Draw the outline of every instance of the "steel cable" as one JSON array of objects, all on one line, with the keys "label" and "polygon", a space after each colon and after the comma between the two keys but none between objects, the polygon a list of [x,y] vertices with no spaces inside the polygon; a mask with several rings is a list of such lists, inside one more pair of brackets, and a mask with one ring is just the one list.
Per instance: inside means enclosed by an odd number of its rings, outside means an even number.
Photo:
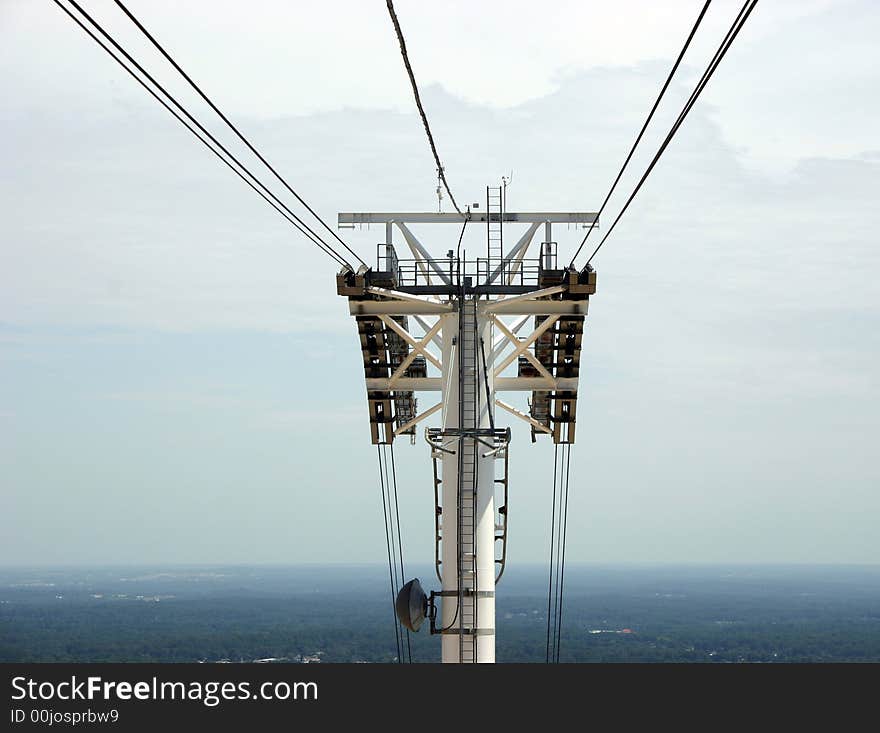
[{"label": "steel cable", "polygon": [[248,148],[319,223],[356,259],[364,266],[367,265],[312,208],[291,186],[215,104],[199,86],[182,68],[166,50],[120,0],[115,0],[116,4],[155,47],[184,78],[201,97],[227,125]]},{"label": "steel cable", "polygon": [[692,93],[650,164],[608,230],[587,261],[588,265],[606,241],[637,194],[699,97],[756,5],[759,0],[746,0],[710,63]]},{"label": "steel cable", "polygon": [[432,153],[437,166],[438,174],[444,186],[457,213],[464,216],[451,191],[445,175],[445,169],[441,162],[420,97],[419,91],[409,59],[405,41],[400,24],[395,11],[392,0],[385,0],[399,42],[402,59],[408,75],[414,96],[416,105],[420,114]]},{"label": "steel cable", "polygon": [[[556,529],[557,480],[558,450],[558,443],[554,448],[553,484],[550,539],[549,572],[548,590],[546,656],[546,663],[550,663],[551,653],[551,619],[555,621],[555,611],[552,611],[554,567],[554,556]],[[554,649],[555,647],[555,623],[553,627]]]},{"label": "steel cable", "polygon": [[[406,576],[403,555],[402,534],[399,511],[398,490],[398,485],[396,473],[396,465],[394,453],[394,443],[392,442],[389,447],[391,459],[391,473],[394,502],[394,513],[396,525],[397,543],[397,547],[399,558],[400,581],[402,585],[405,581]],[[406,637],[406,646],[408,658],[408,662],[412,663],[411,635],[409,629],[403,629]],[[386,468],[388,466],[386,454]]]},{"label": "steel cable", "polygon": [[[676,72],[712,0],[706,1],[695,22],[649,113],[642,126],[633,144],[596,215],[598,221],[630,161]],[[588,229],[583,239],[571,260],[569,267],[573,266],[575,260],[580,253],[595,225],[594,223]]]},{"label": "steel cable", "polygon": [[561,556],[561,563],[558,570],[559,586],[558,590],[555,662],[559,663],[560,657],[564,600],[565,557],[566,553],[570,471],[571,444],[565,444],[564,448],[565,458],[564,500],[562,500]]},{"label": "steel cable", "polygon": [[377,449],[381,495],[386,543],[386,548],[391,596],[391,602],[398,664],[403,661],[402,651],[400,622],[396,610],[396,591],[395,572],[392,547],[392,533],[389,529],[390,502],[386,504],[386,489],[385,470],[381,444],[377,444]]},{"label": "steel cable", "polygon": [[[350,264],[321,238],[292,211],[202,125],[171,95],[74,0],[68,0],[110,43],[126,59],[163,94],[221,151],[252,179],[254,183],[249,181],[187,123],[139,77],[133,72],[131,68],[108,47],[67,8],[58,0],[53,0],[71,19],[175,117],[179,121],[241,178],[278,211],[279,206],[290,215],[284,217],[310,240],[341,265],[351,268]],[[267,199],[267,195],[276,202],[277,206]],[[255,187],[262,188],[265,194]],[[291,216],[297,223],[291,221]]]}]

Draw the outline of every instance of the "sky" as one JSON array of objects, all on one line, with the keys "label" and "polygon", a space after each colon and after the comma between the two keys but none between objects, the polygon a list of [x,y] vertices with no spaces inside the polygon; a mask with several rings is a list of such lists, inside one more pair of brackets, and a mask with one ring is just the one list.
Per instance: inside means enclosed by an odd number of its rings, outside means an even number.
[{"label": "sky", "polygon": [[[334,266],[206,151],[50,2],[0,1],[0,564],[383,562],[384,532],[355,326],[334,286]],[[880,563],[880,473],[875,450],[880,426],[880,307],[877,192],[880,188],[878,5],[874,2],[762,0],[677,136],[597,258],[598,292],[591,298],[582,364],[567,556],[577,562]],[[397,9],[434,134],[456,198],[477,202],[511,170],[510,210],[596,211],[703,3],[686,1],[424,3],[398,0]],[[129,7],[328,222],[340,211],[435,210],[436,174],[383,2],[173,2],[130,0]],[[510,563],[545,563],[549,542],[552,448],[516,426],[511,450]],[[715,0],[603,221],[606,227],[648,162],[740,5]],[[397,442],[406,559],[422,566],[432,561],[433,511],[428,447]],[[85,0],[84,5],[224,140],[224,130],[109,0]],[[341,234],[370,263],[382,232],[365,229]],[[434,252],[450,248],[449,231],[419,230]],[[580,234],[558,226],[559,249],[572,253]],[[465,245],[478,246],[483,233],[472,231]]]}]

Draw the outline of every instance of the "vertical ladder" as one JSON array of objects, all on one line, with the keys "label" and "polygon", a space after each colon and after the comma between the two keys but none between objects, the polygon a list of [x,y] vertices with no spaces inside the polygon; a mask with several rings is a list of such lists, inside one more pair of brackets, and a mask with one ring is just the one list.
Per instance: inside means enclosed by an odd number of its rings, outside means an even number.
[{"label": "vertical ladder", "polygon": [[487,200],[486,205],[487,217],[487,243],[488,273],[492,272],[502,264],[503,256],[503,205],[502,186],[497,187],[487,187]]},{"label": "vertical ladder", "polygon": [[[477,473],[477,443],[474,436],[462,435],[459,439],[458,531],[460,557],[458,570],[459,634],[459,658],[462,663],[476,662],[477,594],[476,531]],[[479,381],[477,350],[476,298],[463,296],[459,324],[460,384],[460,427],[463,432],[478,429],[479,401]]]}]

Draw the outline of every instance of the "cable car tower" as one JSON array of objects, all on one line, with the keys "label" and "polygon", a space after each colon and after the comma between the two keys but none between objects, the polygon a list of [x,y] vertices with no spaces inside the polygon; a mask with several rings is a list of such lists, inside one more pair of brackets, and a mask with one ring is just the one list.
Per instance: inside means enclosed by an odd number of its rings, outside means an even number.
[{"label": "cable car tower", "polygon": [[[532,439],[548,434],[555,444],[572,444],[575,439],[579,372],[583,328],[590,295],[596,291],[596,272],[588,265],[583,271],[558,265],[553,224],[597,225],[595,213],[516,213],[504,211],[502,189],[489,187],[484,212],[450,213],[339,213],[339,226],[384,225],[385,241],[377,246],[377,268],[343,269],[337,276],[337,292],[348,299],[349,311],[356,321],[362,351],[372,444],[389,444],[405,434],[414,442],[419,423],[434,423],[423,431],[432,458],[435,507],[435,565],[441,589],[426,596],[416,578],[400,589],[396,607],[402,624],[415,631],[427,616],[432,632],[442,634],[442,662],[458,663],[495,662],[495,586],[505,569],[508,529],[510,431],[501,418],[519,418],[530,426]],[[420,224],[448,224],[456,228],[443,257],[430,253],[409,227]],[[460,247],[466,226],[485,225],[487,246],[482,256],[471,257]],[[531,392],[527,413],[500,399],[504,392]],[[505,249],[504,234],[511,225],[527,226],[513,246]],[[419,411],[415,393],[434,394],[431,407]],[[528,257],[537,233],[544,229],[537,256]],[[393,240],[396,229],[403,237],[401,258]]]}]

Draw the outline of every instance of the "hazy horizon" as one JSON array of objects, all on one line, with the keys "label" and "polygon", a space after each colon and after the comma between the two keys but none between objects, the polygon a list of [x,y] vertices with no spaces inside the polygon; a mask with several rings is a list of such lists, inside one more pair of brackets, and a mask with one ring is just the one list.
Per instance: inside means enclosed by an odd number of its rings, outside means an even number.
[{"label": "hazy horizon", "polygon": [[[44,563],[36,564],[0,562],[0,570],[63,569],[101,569],[148,568],[152,569],[245,568],[307,568],[311,567],[348,568],[380,568],[387,572],[387,564],[379,561],[361,562],[330,561],[326,562],[312,561],[302,561],[287,563],[274,562],[195,563],[180,561],[157,563],[140,562],[122,563]],[[853,567],[880,568],[880,563],[832,562],[722,562],[678,561],[571,561],[567,560],[566,567],[612,568],[737,568],[784,568],[791,567],[840,568]],[[546,573],[548,564],[537,562],[518,563],[518,568],[524,570],[539,569]],[[433,566],[425,565],[416,571],[432,570]]]}]

